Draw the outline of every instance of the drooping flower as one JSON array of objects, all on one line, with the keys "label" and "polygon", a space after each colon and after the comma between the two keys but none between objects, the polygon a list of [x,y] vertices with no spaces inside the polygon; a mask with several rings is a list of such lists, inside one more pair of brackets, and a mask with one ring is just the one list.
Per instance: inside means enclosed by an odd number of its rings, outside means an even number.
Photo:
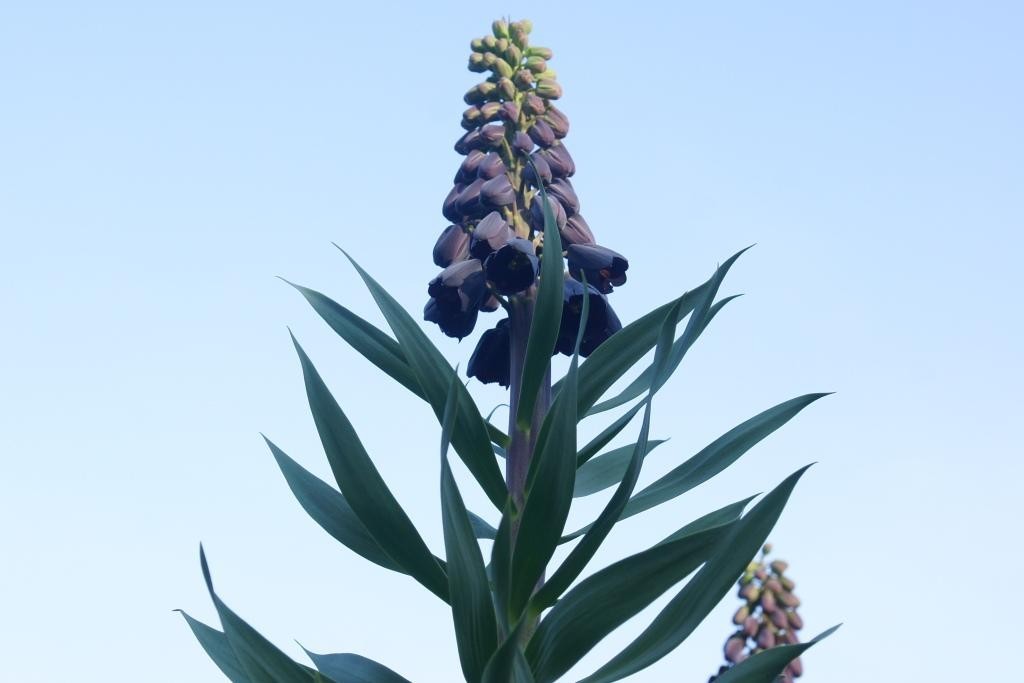
[{"label": "drooping flower", "polygon": [[474,377],[483,383],[496,383],[504,387],[508,387],[510,383],[510,337],[507,317],[498,322],[495,327],[484,332],[470,358],[467,368],[467,376]]},{"label": "drooping flower", "polygon": [[484,264],[486,279],[498,293],[505,295],[517,294],[526,290],[534,284],[538,274],[539,261],[533,243],[528,240],[520,238],[514,238],[506,244],[489,255]]},{"label": "drooping flower", "polygon": [[589,309],[587,321],[581,342],[580,355],[586,357],[610,336],[621,329],[621,323],[609,304],[606,297],[590,284],[585,289],[582,283],[567,277],[564,282],[562,315],[559,332],[554,352],[572,356],[576,340],[582,320],[583,301],[585,294],[589,299]]},{"label": "drooping flower", "polygon": [[604,294],[612,293],[613,286],[622,286],[626,281],[626,271],[629,265],[625,257],[605,247],[597,245],[574,244],[568,247],[567,252],[568,268],[570,273],[574,278],[581,279],[585,276],[587,282],[593,285]]}]

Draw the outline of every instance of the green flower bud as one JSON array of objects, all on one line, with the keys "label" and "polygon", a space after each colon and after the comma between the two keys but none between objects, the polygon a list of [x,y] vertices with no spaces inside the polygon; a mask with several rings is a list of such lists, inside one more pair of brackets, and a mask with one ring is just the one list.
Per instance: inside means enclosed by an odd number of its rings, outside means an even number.
[{"label": "green flower bud", "polygon": [[514,73],[513,67],[506,61],[500,58],[496,58],[494,64],[490,67],[493,72],[503,78],[511,78]]},{"label": "green flower bud", "polygon": [[513,80],[516,86],[523,90],[527,90],[532,86],[534,79],[531,71],[525,69],[521,69],[515,73]]},{"label": "green flower bud", "polygon": [[522,61],[523,55],[521,50],[516,45],[509,45],[503,54],[505,60],[515,67],[519,65]]},{"label": "green flower bud", "polygon": [[502,107],[502,103],[493,101],[482,105],[479,109],[480,114],[482,115],[483,121],[488,122],[492,121],[497,117],[500,112]]},{"label": "green flower bud", "polygon": [[733,624],[740,625],[744,624],[750,613],[749,607],[746,605],[742,605],[736,612],[733,617]]},{"label": "green flower bud", "polygon": [[481,39],[486,50],[492,51],[496,48],[497,44],[497,39],[493,36],[486,36]]},{"label": "green flower bud", "polygon": [[795,611],[791,611],[787,613],[787,619],[790,626],[793,630],[800,630],[803,628],[804,624],[799,614]]},{"label": "green flower bud", "polygon": [[552,80],[542,80],[538,82],[536,89],[536,94],[541,97],[547,99],[559,99],[562,95],[562,89],[559,83]]},{"label": "green flower bud", "polygon": [[780,602],[787,607],[792,608],[799,607],[801,603],[798,597],[794,594],[787,591],[783,591],[777,595]]},{"label": "green flower bud", "polygon": [[470,46],[471,50],[475,52],[485,52],[484,40],[480,38],[476,38],[471,41]]},{"label": "green flower bud", "polygon": [[555,80],[557,77],[557,73],[553,68],[548,67],[543,71],[538,73],[537,76],[538,81],[543,80]]},{"label": "green flower bud", "polygon": [[481,123],[481,110],[475,106],[472,106],[464,111],[462,119],[462,127],[467,130],[471,130]]},{"label": "green flower bud", "polygon": [[546,60],[549,60],[553,58],[553,52],[550,48],[538,46],[526,48],[525,54],[529,57],[539,57]]},{"label": "green flower bud", "polygon": [[762,550],[763,554],[767,555],[771,553],[772,549],[772,545],[768,543],[767,543],[763,546]]},{"label": "green flower bud", "polygon": [[777,594],[781,593],[783,589],[781,584],[778,579],[773,577],[764,582],[764,586],[769,590]]},{"label": "green flower bud", "polygon": [[785,590],[790,592],[794,590],[795,586],[795,582],[787,577],[781,577],[780,575],[779,580]]},{"label": "green flower bud", "polygon": [[534,56],[532,57],[528,57],[526,61],[526,67],[535,74],[539,74],[545,72],[547,69],[547,62],[543,58]]},{"label": "green flower bud", "polygon": [[517,27],[527,34],[532,32],[533,25],[531,20],[527,19],[523,19],[513,23],[510,27]]},{"label": "green flower bud", "polygon": [[509,25],[504,19],[497,19],[492,24],[492,31],[495,37],[499,39],[509,37]]},{"label": "green flower bud", "polygon": [[500,54],[504,54],[507,50],[510,44],[508,40],[504,38],[499,38],[496,43],[495,48],[496,53]]},{"label": "green flower bud", "polygon": [[508,100],[514,100],[516,93],[516,88],[512,81],[508,77],[503,77],[497,81],[496,87],[501,96]]},{"label": "green flower bud", "polygon": [[464,101],[468,104],[481,104],[487,101],[498,88],[497,84],[487,81],[474,85],[464,96]]},{"label": "green flower bud", "polygon": [[757,602],[760,595],[759,589],[753,585],[746,585],[741,588],[738,593],[739,597],[742,598],[752,604]]},{"label": "green flower bud", "polygon": [[512,41],[521,48],[525,50],[528,46],[528,33],[521,25],[513,28],[510,32]]},{"label": "green flower bud", "polygon": [[487,67],[484,63],[484,55],[480,53],[474,52],[469,56],[468,65],[468,69],[472,72],[480,73],[481,72],[486,71]]}]

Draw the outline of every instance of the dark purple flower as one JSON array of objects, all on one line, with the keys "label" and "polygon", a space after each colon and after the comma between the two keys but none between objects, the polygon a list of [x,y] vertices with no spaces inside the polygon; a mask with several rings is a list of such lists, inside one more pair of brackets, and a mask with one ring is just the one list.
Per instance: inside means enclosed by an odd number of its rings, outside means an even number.
[{"label": "dark purple flower", "polygon": [[462,216],[455,206],[459,195],[466,186],[462,184],[456,183],[445,199],[443,205],[442,212],[445,218],[453,223],[461,222]]},{"label": "dark purple flower", "polygon": [[490,124],[479,129],[480,137],[485,148],[494,148],[499,146],[504,136],[505,126],[499,122],[498,124]]},{"label": "dark purple flower", "polygon": [[510,383],[510,336],[508,328],[508,318],[498,322],[495,328],[485,331],[481,337],[469,361],[467,368],[467,376],[476,378],[483,383],[497,383],[504,387],[508,387]]},{"label": "dark purple flower", "polygon": [[[530,213],[531,223],[536,230],[542,231],[544,228],[543,208],[544,200],[539,192],[533,196],[530,208]],[[560,202],[556,198],[549,194],[547,198],[555,217],[555,223],[560,231],[566,224],[567,219],[565,210]]]},{"label": "dark purple flower", "polygon": [[443,333],[449,337],[456,338],[460,340],[472,332],[478,316],[478,311],[475,309],[466,313],[447,311],[440,305],[436,299],[430,299],[424,307],[424,320],[437,324]]},{"label": "dark purple flower", "polygon": [[443,231],[435,244],[433,251],[433,261],[438,267],[445,268],[456,262],[466,259],[469,252],[470,235],[458,225],[450,225]]},{"label": "dark purple flower", "polygon": [[472,150],[466,156],[459,168],[454,179],[455,184],[467,185],[477,177],[477,171],[486,154],[478,150]]},{"label": "dark purple flower", "polygon": [[490,297],[481,263],[474,259],[454,263],[447,267],[428,284],[428,293],[431,297],[424,310],[424,318],[439,325],[447,336],[462,338],[472,331],[479,310]]},{"label": "dark purple flower", "polygon": [[486,278],[498,293],[509,295],[516,294],[526,290],[535,283],[538,272],[538,260],[534,246],[529,240],[514,237],[506,244],[489,255],[484,264]]},{"label": "dark purple flower", "polygon": [[559,143],[541,152],[544,156],[549,165],[553,176],[558,178],[571,177],[575,172],[575,165],[572,158],[564,144]]},{"label": "dark purple flower", "polygon": [[549,147],[553,144],[556,138],[553,130],[549,124],[542,119],[536,119],[527,132],[537,145],[544,148]]},{"label": "dark purple flower", "polygon": [[527,133],[518,130],[513,137],[512,148],[516,151],[522,154],[528,154],[534,149],[534,142]]},{"label": "dark purple flower", "polygon": [[557,139],[565,138],[569,130],[569,121],[565,114],[552,104],[550,104],[543,118],[550,124]]},{"label": "dark purple flower", "polygon": [[[536,187],[540,186],[536,177],[539,173],[540,181],[547,185],[552,179],[552,170],[546,158],[541,154],[542,150],[539,150],[530,155],[533,165],[528,165],[524,168],[523,177],[529,185]],[[534,172],[534,166],[536,169],[536,175]]]},{"label": "dark purple flower", "polygon": [[477,224],[472,234],[469,248],[471,255],[478,259],[483,260],[490,254],[508,243],[515,235],[499,212],[493,210]]},{"label": "dark purple flower", "polygon": [[500,155],[496,152],[489,152],[481,159],[476,168],[476,177],[483,179],[488,180],[498,176],[504,174],[506,170]]},{"label": "dark purple flower", "polygon": [[581,214],[577,214],[567,218],[566,225],[560,233],[562,238],[563,245],[567,246],[577,244],[595,244],[595,237]]},{"label": "dark purple flower", "polygon": [[534,115],[539,115],[545,113],[546,107],[544,100],[532,93],[526,95],[523,101],[523,109],[527,114]]},{"label": "dark purple flower", "polygon": [[485,182],[481,188],[481,200],[486,207],[493,208],[498,208],[512,204],[515,200],[515,191],[507,175],[503,173]]},{"label": "dark purple flower", "polygon": [[571,183],[568,179],[558,178],[545,187],[549,194],[557,198],[564,208],[566,213],[567,217],[571,217],[580,211],[580,203],[576,193]]},{"label": "dark purple flower", "polygon": [[464,188],[456,200],[455,205],[455,210],[464,217],[475,218],[481,217],[485,213],[483,205],[480,201],[480,193],[485,181],[482,179],[477,179]]},{"label": "dark purple flower", "polygon": [[613,286],[622,286],[626,281],[626,271],[629,265],[627,259],[620,254],[605,247],[594,245],[578,245],[570,245],[567,249],[568,270],[574,278],[581,279],[581,272],[585,275],[586,281],[594,286],[603,294],[608,294],[613,290]]},{"label": "dark purple flower", "polygon": [[[590,305],[587,323],[581,342],[580,355],[586,357],[610,336],[621,329],[621,323],[603,295],[591,285],[587,285],[586,290]],[[563,292],[563,307],[559,333],[554,351],[571,356],[573,352],[582,317],[584,286],[579,282],[571,278],[565,278]]]},{"label": "dark purple flower", "polygon": [[465,155],[474,149],[478,149],[481,143],[479,130],[470,130],[457,141],[454,146],[455,151],[460,154]]},{"label": "dark purple flower", "polygon": [[503,103],[502,104],[502,109],[501,114],[502,118],[510,123],[515,124],[518,120],[520,112],[519,105],[513,101],[508,101]]}]

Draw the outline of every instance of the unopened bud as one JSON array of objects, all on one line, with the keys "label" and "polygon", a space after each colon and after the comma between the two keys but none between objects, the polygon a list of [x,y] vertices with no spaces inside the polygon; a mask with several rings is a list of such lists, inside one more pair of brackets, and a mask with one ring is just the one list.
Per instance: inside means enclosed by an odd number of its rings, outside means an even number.
[{"label": "unopened bud", "polygon": [[492,24],[492,32],[495,37],[499,39],[503,38],[507,39],[509,36],[509,23],[502,19],[497,19]]},{"label": "unopened bud", "polygon": [[546,104],[542,99],[533,93],[528,93],[523,100],[523,110],[529,115],[539,115],[544,113],[546,109]]},{"label": "unopened bud", "polygon": [[535,74],[543,73],[547,68],[547,62],[543,58],[534,56],[535,57],[527,57],[525,67]]},{"label": "unopened bud", "polygon": [[514,73],[513,67],[503,59],[499,58],[496,58],[494,63],[490,68],[495,74],[503,78],[511,78]]},{"label": "unopened bud", "polygon": [[553,80],[540,80],[537,85],[536,90],[537,95],[546,99],[558,99],[563,95],[561,85]]},{"label": "unopened bud", "polygon": [[454,181],[455,183],[464,185],[468,184],[477,177],[477,171],[486,154],[478,150],[473,150],[468,153],[457,171]]},{"label": "unopened bud", "polygon": [[[524,179],[534,187],[539,187],[540,183],[549,183],[552,179],[552,171],[547,159],[538,152],[535,152],[529,156],[533,164],[528,164],[525,168],[523,174]],[[536,174],[533,172],[536,167]]]},{"label": "unopened bud", "polygon": [[528,46],[528,32],[521,26],[516,26],[510,30],[511,39],[516,45],[525,50]]},{"label": "unopened bud", "polygon": [[791,611],[787,613],[787,619],[791,628],[794,630],[799,630],[803,629],[804,623],[802,619],[799,614],[795,611]]},{"label": "unopened bud", "polygon": [[555,140],[555,136],[553,131],[549,124],[542,119],[537,118],[527,131],[530,136],[538,146],[546,148],[551,146]]},{"label": "unopened bud", "polygon": [[534,81],[532,72],[525,69],[520,69],[515,74],[513,80],[517,87],[522,90],[526,90],[531,87]]},{"label": "unopened bud", "polygon": [[515,22],[510,26],[517,27],[527,34],[532,32],[533,25],[531,20],[527,19],[523,19]]},{"label": "unopened bud", "polygon": [[779,629],[785,629],[788,625],[788,618],[785,612],[780,609],[774,609],[776,610],[766,611],[771,622]]},{"label": "unopened bud", "polygon": [[525,53],[528,57],[538,57],[548,61],[553,58],[553,53],[550,48],[538,46],[530,46]]},{"label": "unopened bud", "polygon": [[788,563],[782,560],[773,560],[770,565],[771,569],[777,574],[783,574],[788,568]]},{"label": "unopened bud", "polygon": [[737,635],[729,638],[724,647],[724,655],[726,660],[734,664],[739,662],[744,659],[743,653],[746,646],[746,639],[742,636]]},{"label": "unopened bud", "polygon": [[477,52],[482,52],[487,48],[485,48],[483,39],[479,38],[475,38],[470,43],[470,47],[472,51]]},{"label": "unopened bud", "polygon": [[794,594],[787,591],[783,591],[778,594],[779,601],[787,607],[792,608],[799,607],[801,603],[798,597]]},{"label": "unopened bud", "polygon": [[751,584],[743,586],[738,592],[739,597],[751,603],[756,603],[760,595],[759,589],[755,586]]},{"label": "unopened bud", "polygon": [[479,108],[484,121],[489,122],[498,117],[502,107],[502,103],[498,102],[487,102]]},{"label": "unopened bud", "polygon": [[446,268],[455,262],[461,261],[467,258],[470,236],[458,225],[450,225],[442,232],[433,249],[433,261],[438,267]]},{"label": "unopened bud", "polygon": [[498,86],[494,83],[486,81],[476,85],[468,90],[463,99],[468,104],[482,104],[497,90]]},{"label": "unopened bud", "polygon": [[555,179],[546,188],[550,194],[556,197],[565,208],[567,216],[571,217],[580,211],[580,202],[571,183],[568,179]]},{"label": "unopened bud", "polygon": [[445,199],[443,204],[442,213],[444,217],[453,223],[459,223],[462,217],[456,209],[456,202],[459,194],[461,193],[465,186],[461,184],[456,184],[449,193]]},{"label": "unopened bud", "polygon": [[762,549],[763,554],[767,555],[771,553],[772,551],[772,545],[769,543],[765,543]]},{"label": "unopened bud", "polygon": [[473,105],[464,111],[461,124],[464,129],[471,130],[479,125],[481,114],[480,109]]},{"label": "unopened bud", "polygon": [[742,625],[746,620],[749,616],[750,612],[748,605],[742,605],[736,612],[733,617],[733,623],[737,625]]},{"label": "unopened bud", "polygon": [[783,589],[781,584],[777,578],[771,577],[764,582],[765,587],[778,595]]},{"label": "unopened bud", "polygon": [[785,590],[792,592],[795,588],[795,582],[791,579],[787,577],[781,576],[779,578],[780,582]]},{"label": "unopened bud", "polygon": [[529,154],[533,149],[534,145],[533,141],[528,134],[522,131],[517,131],[513,138],[512,146],[515,151],[524,154]]},{"label": "unopened bud", "polygon": [[542,151],[548,162],[554,177],[571,177],[575,172],[575,165],[572,158],[564,144],[556,144]]},{"label": "unopened bud", "polygon": [[760,597],[760,602],[762,609],[766,612],[774,612],[777,608],[777,603],[773,594],[766,589]]},{"label": "unopened bud", "polygon": [[555,134],[555,137],[560,139],[566,137],[569,130],[569,121],[565,114],[558,109],[553,104],[548,106],[546,113],[544,115],[544,119],[548,122]]},{"label": "unopened bud", "polygon": [[801,677],[803,674],[803,667],[801,659],[798,657],[790,662],[787,667],[787,671],[795,678]]},{"label": "unopened bud", "polygon": [[487,67],[484,63],[484,59],[482,53],[474,52],[469,56],[468,65],[468,69],[472,72],[480,73],[481,72],[486,71]]},{"label": "unopened bud", "polygon": [[503,54],[504,57],[507,62],[515,67],[521,64],[523,58],[523,54],[520,48],[514,44],[510,44],[505,50]]},{"label": "unopened bud", "polygon": [[538,73],[537,74],[537,80],[540,81],[549,80],[553,81],[557,79],[557,72],[549,66],[543,71]]},{"label": "unopened bud", "polygon": [[774,647],[776,643],[775,635],[769,628],[762,626],[757,633],[756,642],[758,647],[766,649]]},{"label": "unopened bud", "polygon": [[514,84],[510,78],[502,77],[497,82],[496,87],[501,96],[507,100],[514,100],[516,93],[516,89]]},{"label": "unopened bud", "polygon": [[486,181],[481,188],[481,198],[484,204],[489,208],[500,208],[514,203],[515,199],[515,191],[506,174],[503,173],[491,179]]},{"label": "unopened bud", "polygon": [[488,152],[480,161],[476,167],[476,176],[483,179],[488,180],[506,172],[505,166],[500,155],[496,152]]},{"label": "unopened bud", "polygon": [[566,225],[561,233],[563,244],[567,246],[578,244],[594,244],[596,240],[587,223],[580,214],[567,217]]},{"label": "unopened bud", "polygon": [[508,122],[514,124],[518,121],[520,110],[519,105],[513,101],[507,101],[502,103],[501,110],[501,118]]},{"label": "unopened bud", "polygon": [[760,623],[756,617],[748,617],[744,623],[744,633],[750,637],[754,637],[758,631]]}]

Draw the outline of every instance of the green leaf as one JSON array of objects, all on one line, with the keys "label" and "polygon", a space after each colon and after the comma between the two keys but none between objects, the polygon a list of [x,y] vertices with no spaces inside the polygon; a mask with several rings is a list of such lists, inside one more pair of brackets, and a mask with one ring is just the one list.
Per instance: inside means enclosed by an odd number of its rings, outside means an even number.
[{"label": "green leaf", "polygon": [[351,653],[317,654],[306,650],[307,654],[314,663],[319,672],[335,683],[411,683],[406,679],[387,667],[363,656]]},{"label": "green leaf", "polygon": [[516,422],[521,430],[529,430],[538,393],[548,369],[559,331],[562,312],[564,284],[564,266],[560,236],[545,188],[541,182],[540,193],[544,219],[544,247],[541,263],[540,283],[538,289],[525,356],[516,417]]},{"label": "green leaf", "polygon": [[448,600],[448,580],[438,560],[434,557],[376,469],[352,426],[303,349],[292,337],[301,362],[309,404],[322,443],[339,488],[353,510],[378,545],[411,576],[443,600]]},{"label": "green leaf", "polygon": [[494,540],[497,530],[485,520],[471,511],[467,512],[475,537],[481,539]]},{"label": "green leaf", "polygon": [[519,642],[523,626],[526,620],[519,620],[516,626],[501,644],[487,664],[480,683],[535,683],[534,678],[519,646]]},{"label": "green leaf", "polygon": [[732,667],[715,679],[715,683],[774,683],[789,663],[815,644],[828,637],[838,629],[837,625],[820,634],[808,642],[792,645],[781,645],[763,651],[750,657],[739,664]]},{"label": "green leaf", "polygon": [[740,518],[744,509],[757,496],[750,496],[699,518],[681,528],[657,544],[662,545],[708,529],[727,525]]},{"label": "green leaf", "polygon": [[224,633],[239,663],[252,683],[308,683],[314,679],[306,668],[295,662],[267,640],[223,603],[214,590],[209,569],[203,549],[200,546],[200,557],[203,574],[210,595],[220,618]]},{"label": "green leaf", "polygon": [[[380,284],[375,281],[348,253],[338,247],[360,275],[398,340],[407,360],[438,420],[443,420],[443,413],[449,387],[449,379],[453,369],[440,352],[429,340],[417,323]],[[503,507],[508,488],[497,465],[491,445],[491,432],[465,387],[460,383],[456,388],[458,405],[458,419],[452,433],[452,445],[491,501],[499,510]]]},{"label": "green leaf", "polygon": [[511,578],[512,534],[512,526],[518,514],[510,497],[504,509],[500,523],[494,535],[489,570],[494,586],[493,591],[495,607],[498,617],[498,622],[503,632],[507,632],[511,623],[509,605]]},{"label": "green leaf", "polygon": [[801,410],[828,393],[815,393],[798,397],[777,405],[742,423],[717,439],[688,460],[642,490],[632,498],[623,514],[624,519],[661,504],[690,490],[712,478],[730,466],[752,447],[797,415]]},{"label": "green leaf", "polygon": [[[649,666],[663,657],[684,641],[715,606],[731,589],[751,559],[763,544],[779,517],[796,483],[809,466],[805,466],[791,475],[763,499],[746,515],[733,525],[701,569],[655,618],[651,624],[619,654],[593,674],[583,679],[580,683],[608,683],[622,679]],[[669,547],[670,543],[656,547]]]},{"label": "green leaf", "polygon": [[[702,302],[698,304],[690,319],[690,323],[673,346],[670,363],[670,369],[666,375],[670,375],[677,369],[686,353],[704,331],[720,310],[728,303],[740,295],[728,296],[704,310]],[[651,388],[654,368],[653,364],[646,369],[618,395],[596,405],[587,412],[588,417],[614,408],[629,402]],[[710,298],[717,290],[717,284],[713,283],[703,301],[710,302]],[[659,384],[664,385],[664,380]]]},{"label": "green leaf", "polygon": [[[621,480],[628,470],[636,445],[632,444],[611,450],[583,464],[577,471],[573,495],[578,498],[593,494],[615,485]],[[648,442],[644,458],[659,445],[667,440],[652,440]]]},{"label": "green leaf", "polygon": [[306,470],[268,439],[264,437],[291,490],[300,504],[310,517],[333,537],[347,547],[366,559],[385,568],[402,573],[407,573],[400,565],[390,558],[374,539],[341,493]]},{"label": "green leaf", "polygon": [[231,683],[251,683],[250,679],[241,666],[225,634],[191,617],[183,611],[178,610],[185,619],[197,639],[209,657],[218,667]]},{"label": "green leaf", "polygon": [[[746,249],[727,259],[709,280],[690,292],[653,310],[625,327],[599,346],[580,367],[578,395],[579,406],[578,411],[579,416],[586,415],[606,391],[638,361],[655,346],[662,321],[669,310],[675,305],[679,305],[678,321],[690,314],[716,280],[720,282],[732,265]],[[552,391],[560,390],[559,384]]]},{"label": "green leaf", "polygon": [[478,681],[489,659],[497,647],[497,627],[489,583],[480,549],[474,536],[473,529],[462,498],[448,464],[447,454],[451,427],[455,424],[457,395],[453,386],[459,384],[458,377],[453,373],[443,421],[441,451],[441,486],[442,520],[446,552],[450,600],[457,644],[463,673],[467,681]]},{"label": "green leaf", "polygon": [[[560,595],[572,584],[592,558],[619,518],[635,487],[645,454],[648,450],[648,441],[652,401],[655,389],[653,385],[647,400],[641,430],[626,471],[615,493],[579,544],[572,549],[568,556],[533,598],[533,611],[537,613],[554,604]],[[673,308],[668,314],[663,324],[656,351],[655,366],[660,371],[664,370],[674,334],[677,309]]]},{"label": "green leaf", "polygon": [[541,622],[526,650],[526,656],[534,671],[538,683],[545,683],[558,679],[605,637],[623,623],[634,616],[707,560],[730,527],[709,528],[686,536],[667,544],[660,544],[615,563],[585,579],[558,601]]},{"label": "green leaf", "polygon": [[635,405],[629,410],[595,437],[585,446],[581,449],[577,455],[577,466],[578,468],[596,456],[613,438],[619,434],[622,430],[644,406],[642,402]]}]

